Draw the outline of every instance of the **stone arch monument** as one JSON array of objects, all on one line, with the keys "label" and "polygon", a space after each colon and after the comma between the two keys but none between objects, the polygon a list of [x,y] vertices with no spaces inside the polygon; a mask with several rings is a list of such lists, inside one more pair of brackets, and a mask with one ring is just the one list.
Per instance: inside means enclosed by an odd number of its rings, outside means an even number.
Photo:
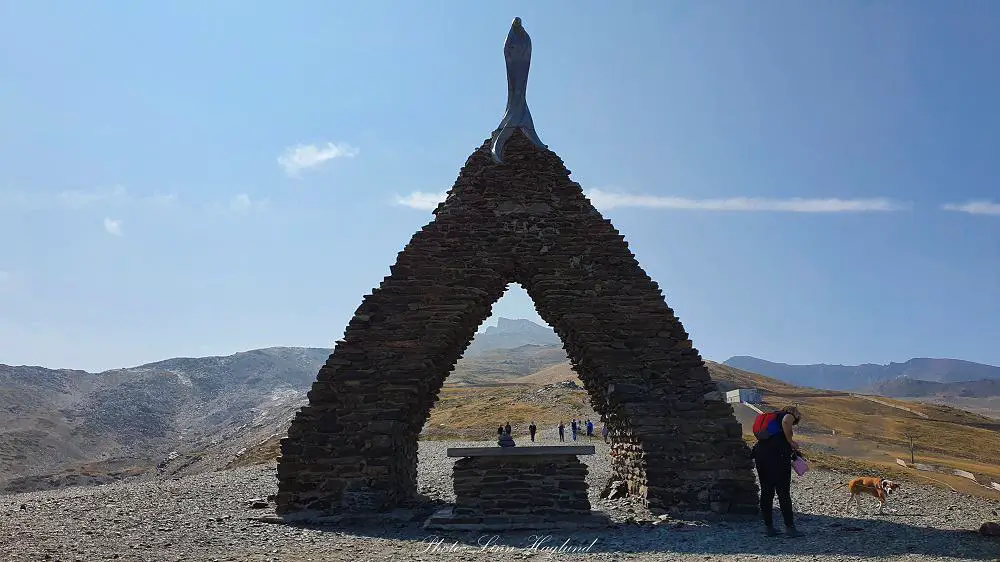
[{"label": "stone arch monument", "polygon": [[417,438],[449,373],[510,282],[518,282],[533,300],[540,316],[556,330],[598,413],[610,430],[613,477],[650,507],[685,513],[748,514],[757,511],[757,487],[739,423],[711,380],[705,364],[655,282],[640,267],[620,232],[594,208],[559,157],[538,140],[524,96],[530,55],[530,40],[516,18],[505,45],[509,84],[507,112],[499,128],[468,159],[446,199],[434,210],[435,219],[413,236],[380,286],[364,299],[308,394],[309,403],[297,413],[280,448],[278,513],[387,510],[417,496]]}]

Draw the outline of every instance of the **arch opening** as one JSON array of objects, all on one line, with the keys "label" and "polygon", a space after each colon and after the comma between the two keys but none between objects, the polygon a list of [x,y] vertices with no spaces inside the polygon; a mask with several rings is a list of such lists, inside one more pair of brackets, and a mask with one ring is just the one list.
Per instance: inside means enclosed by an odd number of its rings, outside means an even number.
[{"label": "arch opening", "polygon": [[447,377],[420,435],[421,440],[446,440],[470,442],[496,442],[497,428],[509,422],[517,445],[530,442],[529,425],[534,421],[538,430],[538,441],[550,444],[558,440],[557,426],[562,421],[568,426],[572,418],[589,419],[599,425],[599,417],[590,405],[590,398],[571,366],[563,344],[554,330],[537,315],[527,293],[516,283],[511,283],[502,297],[492,306],[492,314],[480,327],[452,371]]}]

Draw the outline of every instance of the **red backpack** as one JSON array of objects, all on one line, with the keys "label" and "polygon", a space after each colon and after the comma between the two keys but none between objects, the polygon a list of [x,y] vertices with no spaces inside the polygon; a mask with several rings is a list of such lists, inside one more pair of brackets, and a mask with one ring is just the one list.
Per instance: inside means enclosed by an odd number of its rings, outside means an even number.
[{"label": "red backpack", "polygon": [[768,412],[757,415],[752,427],[755,437],[760,441],[768,439],[782,432],[779,412]]}]

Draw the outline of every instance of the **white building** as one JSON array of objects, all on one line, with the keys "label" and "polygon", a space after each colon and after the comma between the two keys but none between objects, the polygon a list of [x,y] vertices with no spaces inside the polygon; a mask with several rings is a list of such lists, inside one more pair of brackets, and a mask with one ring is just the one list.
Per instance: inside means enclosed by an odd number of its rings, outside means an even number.
[{"label": "white building", "polygon": [[726,392],[726,403],[742,403],[759,404],[762,400],[762,390],[755,388],[741,388]]}]

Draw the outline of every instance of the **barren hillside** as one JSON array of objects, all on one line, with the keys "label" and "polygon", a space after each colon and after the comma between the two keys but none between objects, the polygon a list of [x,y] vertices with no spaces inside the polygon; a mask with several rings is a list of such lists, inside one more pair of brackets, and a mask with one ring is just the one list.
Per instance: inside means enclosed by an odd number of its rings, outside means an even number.
[{"label": "barren hillside", "polygon": [[[140,474],[143,478],[159,473],[180,475],[274,460],[278,443],[329,352],[324,349],[272,348],[219,357],[183,358],[97,374],[26,367],[0,367],[0,488],[25,490],[104,482]],[[917,403],[802,387],[709,361],[709,372],[722,390],[740,387],[762,388],[768,406],[798,403],[806,415],[799,433],[814,451],[881,466],[895,466],[895,459],[909,457],[909,436],[913,436],[916,461],[965,470],[1000,481],[1000,421],[943,405]],[[422,439],[491,439],[497,425],[509,422],[523,436],[530,421],[547,431],[574,418],[593,420],[599,433],[600,421],[561,347],[528,345],[510,349],[493,349],[461,359],[441,392],[422,433]],[[737,418],[746,425],[754,418],[751,410],[737,406]]]}]

